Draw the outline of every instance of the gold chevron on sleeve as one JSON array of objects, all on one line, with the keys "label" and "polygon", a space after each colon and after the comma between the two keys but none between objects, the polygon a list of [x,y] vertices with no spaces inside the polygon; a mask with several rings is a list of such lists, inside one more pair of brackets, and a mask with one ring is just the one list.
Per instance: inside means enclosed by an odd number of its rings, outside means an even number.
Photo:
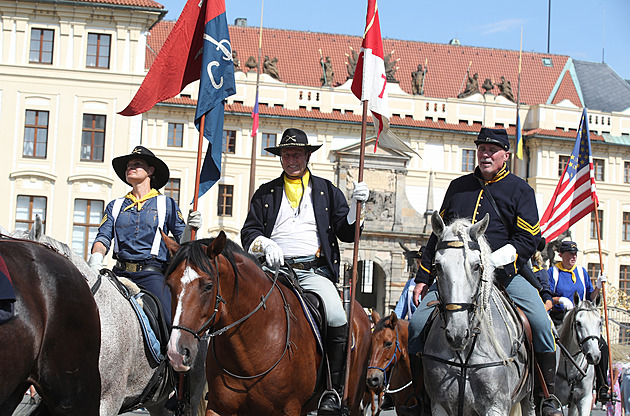
[{"label": "gold chevron on sleeve", "polygon": [[101,225],[102,226],[107,219],[107,214],[105,214],[101,221],[99,225],[99,229]]},{"label": "gold chevron on sleeve", "polygon": [[524,220],[520,217],[517,217],[517,227],[518,227],[528,232],[533,235],[536,235],[540,233],[540,228],[539,223],[538,221],[535,225],[531,225]]}]

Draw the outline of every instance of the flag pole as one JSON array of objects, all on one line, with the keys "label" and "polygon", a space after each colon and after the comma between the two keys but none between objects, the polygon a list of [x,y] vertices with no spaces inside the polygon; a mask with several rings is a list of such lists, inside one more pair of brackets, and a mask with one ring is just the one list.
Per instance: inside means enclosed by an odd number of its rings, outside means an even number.
[{"label": "flag pole", "polygon": [[[346,361],[342,403],[347,403],[349,394],[348,383],[350,373],[351,361],[351,351],[353,328],[353,319],[355,306],[356,290],[355,292],[358,269],[358,255],[361,224],[361,216],[362,202],[357,200],[353,254],[353,258],[350,287],[350,304],[348,320],[348,336],[346,348]],[[363,182],[363,177],[365,154],[366,136],[368,101],[364,99],[363,104],[360,153],[359,165],[358,182]]]},{"label": "flag pole", "polygon": [[421,86],[420,95],[423,95],[425,79],[426,79],[427,67],[428,62],[428,58],[425,58],[425,66],[423,72],[423,77]]},{"label": "flag pole", "polygon": [[[198,202],[198,196],[200,183],[201,157],[203,144],[205,124],[205,119],[206,115],[203,114],[200,120],[199,135],[198,141],[197,156],[195,177],[195,181],[193,202],[193,206],[192,210],[197,212]],[[191,241],[195,240],[196,232],[195,228],[191,228]]]},{"label": "flag pole", "polygon": [[[256,167],[257,138],[258,132],[252,136],[252,141],[251,164],[249,183],[248,202],[252,199],[255,189]],[[259,83],[261,67],[261,57],[263,18],[264,0],[261,0],[261,16],[259,34],[258,57],[257,67],[256,90],[256,99],[259,100]]]},{"label": "flag pole", "polygon": [[[606,292],[605,288],[606,282],[601,282],[602,286],[601,291],[602,293],[605,322],[607,342],[608,354],[608,360],[611,388],[612,390],[613,376],[612,357],[610,343],[610,334],[608,313],[607,306]],[[600,265],[600,273],[604,273],[603,259],[601,245],[601,241],[599,223],[597,202],[593,200],[594,207],[598,246]]]},{"label": "flag pole", "polygon": [[[520,48],[519,50],[518,73],[517,89],[516,108],[516,141],[515,145],[516,149],[516,157],[519,159],[524,160],[523,155],[522,132],[520,124],[520,86],[521,76],[522,54],[522,48],[523,30],[521,26]],[[515,168],[518,166],[514,163]],[[516,168],[515,171],[516,174]]]}]

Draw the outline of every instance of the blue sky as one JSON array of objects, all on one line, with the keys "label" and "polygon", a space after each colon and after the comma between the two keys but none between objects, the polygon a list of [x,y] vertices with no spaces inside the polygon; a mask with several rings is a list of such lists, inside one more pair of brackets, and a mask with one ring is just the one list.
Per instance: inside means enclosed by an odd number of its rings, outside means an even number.
[{"label": "blue sky", "polygon": [[[523,35],[523,51],[547,52],[548,39],[548,20],[549,0],[479,0],[474,2],[459,0],[380,0],[378,4],[383,37],[397,39],[444,43],[457,37],[463,45],[518,50],[522,27]],[[602,49],[605,62],[624,79],[630,78],[630,0],[551,0],[551,16],[550,53],[568,55],[575,59],[602,63]],[[364,30],[367,0],[330,0],[308,1],[264,0],[263,27],[313,31],[361,36]],[[247,18],[249,26],[260,26],[261,0],[226,0],[228,23],[233,24],[236,18]],[[169,11],[165,19],[176,20],[185,4],[185,0],[157,0]]]}]

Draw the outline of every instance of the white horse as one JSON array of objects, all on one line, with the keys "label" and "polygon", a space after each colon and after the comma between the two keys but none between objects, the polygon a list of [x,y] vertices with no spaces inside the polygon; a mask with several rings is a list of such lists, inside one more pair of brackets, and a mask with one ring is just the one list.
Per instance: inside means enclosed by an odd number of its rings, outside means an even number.
[{"label": "white horse", "polygon": [[494,284],[494,268],[490,260],[491,250],[483,235],[488,225],[489,219],[488,214],[479,222],[473,225],[467,220],[456,220],[447,228],[438,213],[434,212],[432,219],[433,232],[438,236],[435,258],[436,281],[439,297],[439,314],[428,333],[422,356],[426,389],[431,401],[433,415],[479,416],[484,415],[505,416],[520,403],[523,414],[534,414],[530,399],[531,382],[528,370],[528,359],[522,326],[516,313]]},{"label": "white horse", "polygon": [[[66,256],[79,270],[85,277],[90,287],[96,288],[94,295],[99,310],[101,325],[101,346],[99,364],[101,379],[101,400],[99,412],[100,416],[113,416],[130,406],[146,408],[152,416],[165,416],[173,414],[163,406],[173,391],[172,382],[168,375],[173,373],[169,368],[153,393],[139,402],[153,377],[158,377],[163,366],[157,366],[153,360],[148,357],[139,321],[129,301],[123,297],[112,281],[105,275],[99,276],[85,261],[82,256],[78,255],[69,246],[41,233],[43,229],[41,219],[37,215],[34,224],[29,232],[14,232],[13,237],[34,240],[49,246]],[[205,349],[193,366],[191,372],[191,381],[193,410],[186,408],[183,413],[196,413],[196,408],[201,399],[202,391],[205,381]]]},{"label": "white horse", "polygon": [[568,416],[585,416],[590,415],[591,409],[593,384],[595,376],[595,366],[599,363],[601,356],[600,344],[601,330],[601,316],[598,308],[601,297],[597,296],[595,303],[588,301],[580,301],[579,295],[575,292],[573,300],[575,307],[567,313],[559,330],[559,340],[566,348],[586,376],[576,367],[564,353],[560,354],[556,379],[556,387],[555,394],[564,406],[568,406]]}]

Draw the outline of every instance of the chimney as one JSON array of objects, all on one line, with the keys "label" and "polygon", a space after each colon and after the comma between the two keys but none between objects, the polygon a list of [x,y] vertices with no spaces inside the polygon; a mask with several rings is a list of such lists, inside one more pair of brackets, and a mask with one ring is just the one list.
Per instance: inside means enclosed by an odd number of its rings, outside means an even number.
[{"label": "chimney", "polygon": [[247,27],[247,18],[236,18],[235,21],[234,25],[237,26],[243,27]]}]

